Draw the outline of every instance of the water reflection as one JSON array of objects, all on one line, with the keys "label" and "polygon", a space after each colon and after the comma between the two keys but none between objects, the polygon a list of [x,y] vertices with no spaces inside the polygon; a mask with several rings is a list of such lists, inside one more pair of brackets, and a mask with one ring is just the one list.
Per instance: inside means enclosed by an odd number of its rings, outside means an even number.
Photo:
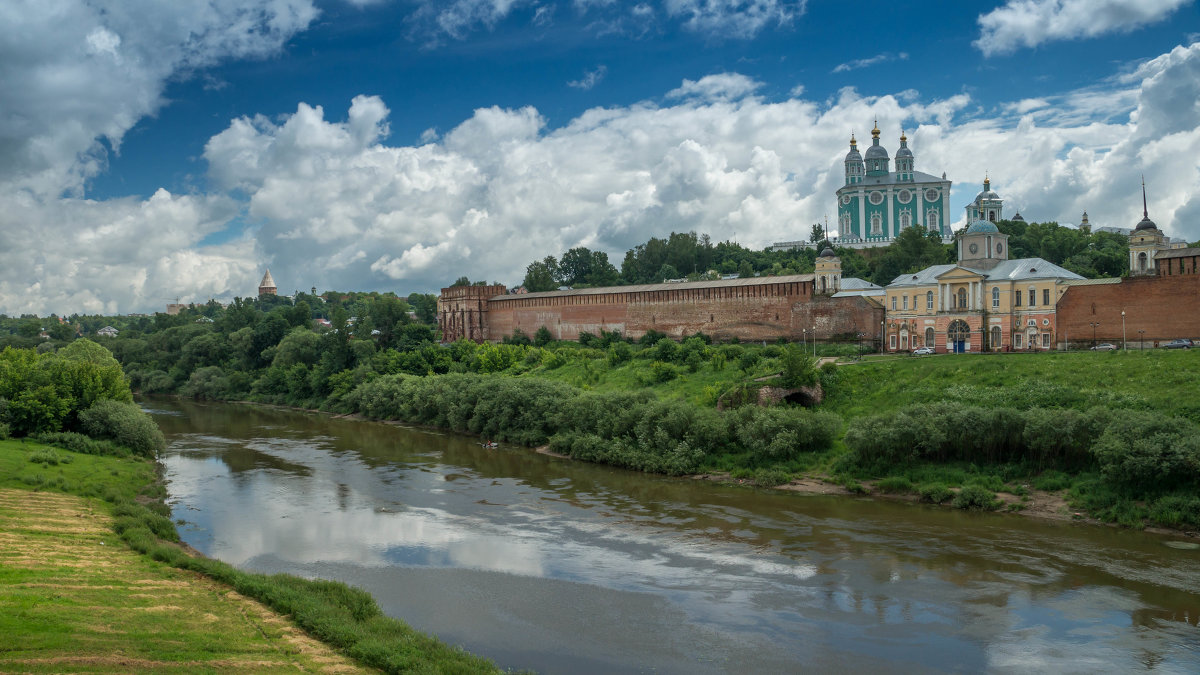
[{"label": "water reflection", "polygon": [[1198,670],[1200,552],[1172,549],[1148,534],[840,498],[805,497],[654,477],[545,457],[523,449],[484,450],[471,438],[266,408],[150,402],[162,426],[172,444],[164,460],[177,518],[185,518],[184,539],[205,553],[247,568],[344,579],[369,589],[388,612],[510,667],[569,672],[651,669],[663,672],[789,671],[799,669],[974,670]]}]

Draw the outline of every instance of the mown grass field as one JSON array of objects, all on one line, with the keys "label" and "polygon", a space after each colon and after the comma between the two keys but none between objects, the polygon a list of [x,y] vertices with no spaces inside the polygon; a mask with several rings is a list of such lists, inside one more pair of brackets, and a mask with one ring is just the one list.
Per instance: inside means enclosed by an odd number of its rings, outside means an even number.
[{"label": "mown grass field", "polygon": [[266,576],[242,572],[218,561],[194,557],[160,536],[174,536],[173,526],[153,508],[162,491],[155,482],[154,464],[148,460],[88,455],[12,440],[0,442],[0,641],[0,672],[375,672],[369,666],[388,672],[497,673],[493,664],[442,643],[382,614],[367,594],[335,582],[308,581],[285,575]]}]

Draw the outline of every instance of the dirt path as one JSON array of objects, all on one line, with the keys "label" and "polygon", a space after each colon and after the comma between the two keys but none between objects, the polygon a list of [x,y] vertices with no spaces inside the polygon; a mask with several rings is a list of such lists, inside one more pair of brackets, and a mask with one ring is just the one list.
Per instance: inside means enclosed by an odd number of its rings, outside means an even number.
[{"label": "dirt path", "polygon": [[334,673],[367,672],[326,645],[313,639],[278,614],[208,578],[151,561],[126,547],[111,530],[111,519],[97,503],[63,494],[0,489],[0,608],[0,672],[121,672],[142,671],[311,672]]}]

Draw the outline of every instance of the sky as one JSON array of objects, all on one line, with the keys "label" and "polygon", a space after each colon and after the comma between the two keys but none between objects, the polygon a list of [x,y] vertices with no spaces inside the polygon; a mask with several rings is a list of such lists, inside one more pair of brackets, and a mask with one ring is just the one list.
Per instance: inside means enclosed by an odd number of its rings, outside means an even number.
[{"label": "sky", "polygon": [[655,236],[688,230],[755,248],[807,237],[813,224],[833,215],[851,133],[865,146],[877,119],[883,145],[893,156],[905,131],[918,170],[952,179],[951,208],[959,226],[985,175],[1004,199],[1006,215],[1074,224],[1086,209],[1093,226],[1131,227],[1142,218],[1141,181],[1145,177],[1150,217],[1172,237],[1200,240],[1200,11],[1195,0],[1013,0],[887,3],[822,0],[320,0],[0,0],[0,311],[8,315],[161,312],[167,303],[251,297],[268,266],[282,294],[311,289],[436,292],[460,276],[518,285],[529,262],[579,245],[606,252],[618,268],[626,250]]}]

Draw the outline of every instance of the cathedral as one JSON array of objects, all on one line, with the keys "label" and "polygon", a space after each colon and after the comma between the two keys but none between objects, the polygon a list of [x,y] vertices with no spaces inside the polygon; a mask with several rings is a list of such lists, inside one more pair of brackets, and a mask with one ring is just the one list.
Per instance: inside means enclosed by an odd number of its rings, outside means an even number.
[{"label": "cathedral", "polygon": [[859,153],[854,135],[850,141],[850,150],[845,159],[845,185],[836,191],[838,211],[838,245],[853,248],[862,248],[886,245],[896,238],[902,229],[918,226],[940,234],[945,242],[953,237],[948,216],[951,182],[942,174],[941,178],[914,170],[915,158],[907,143],[907,138],[902,131],[895,159],[895,171],[891,170],[888,151],[880,144],[880,131],[877,126],[872,131],[872,144],[863,155]]}]

